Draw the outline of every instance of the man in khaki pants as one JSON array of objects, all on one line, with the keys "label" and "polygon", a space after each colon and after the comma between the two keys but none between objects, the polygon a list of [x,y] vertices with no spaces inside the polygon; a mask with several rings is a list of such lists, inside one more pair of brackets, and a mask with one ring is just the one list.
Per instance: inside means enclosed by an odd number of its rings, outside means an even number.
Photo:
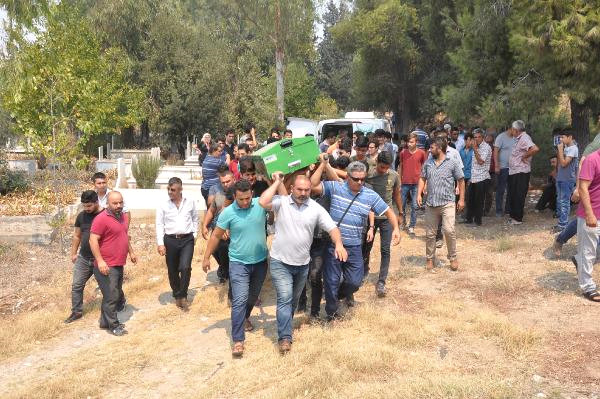
[{"label": "man in khaki pants", "polygon": [[459,190],[459,199],[457,207],[460,212],[464,207],[464,195],[465,189],[464,176],[461,166],[454,160],[446,157],[447,139],[438,136],[431,145],[430,150],[432,157],[423,165],[418,186],[417,202],[420,207],[423,202],[422,197],[425,186],[427,186],[426,213],[425,217],[426,227],[426,256],[427,260],[426,269],[431,272],[434,267],[434,260],[436,248],[436,234],[439,222],[442,221],[442,230],[446,239],[450,268],[454,271],[458,270],[458,263],[456,259],[455,207],[455,180],[458,184]]}]

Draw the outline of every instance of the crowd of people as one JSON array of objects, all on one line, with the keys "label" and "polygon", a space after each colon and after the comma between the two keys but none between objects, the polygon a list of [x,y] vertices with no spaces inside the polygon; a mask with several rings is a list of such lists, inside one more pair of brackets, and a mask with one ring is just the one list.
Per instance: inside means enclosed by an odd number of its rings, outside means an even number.
[{"label": "crowd of people", "polygon": [[[269,271],[276,294],[276,313],[279,351],[284,354],[292,348],[292,318],[297,311],[306,311],[310,291],[310,322],[321,323],[321,303],[324,295],[324,322],[340,318],[343,308],[354,307],[354,295],[367,280],[374,237],[379,232],[380,244],[379,270],[375,284],[377,297],[385,297],[392,245],[399,245],[402,228],[413,238],[418,218],[424,217],[426,270],[436,272],[436,251],[446,244],[449,269],[459,271],[455,226],[458,213],[461,223],[477,228],[491,212],[494,201],[496,218],[508,215],[507,224],[515,226],[523,223],[525,202],[529,185],[532,158],[539,150],[527,133],[523,122],[518,120],[497,136],[480,128],[446,125],[434,128],[428,133],[419,127],[394,143],[390,133],[380,130],[367,134],[357,131],[350,134],[343,129],[328,131],[319,145],[321,154],[313,165],[287,175],[277,172],[270,176],[257,175],[257,164],[250,155],[258,147],[253,127],[236,143],[233,129],[215,140],[205,134],[198,148],[203,177],[201,189],[207,211],[201,216],[195,202],[184,195],[181,179],[174,177],[168,181],[168,199],[156,209],[156,236],[158,253],[165,257],[169,282],[176,306],[185,311],[189,308],[188,293],[195,244],[199,234],[207,241],[201,260],[204,272],[211,270],[211,256],[216,261],[218,282],[228,285],[228,301],[231,307],[232,355],[239,358],[244,352],[245,333],[254,329],[249,316],[260,299],[263,283]],[[134,264],[137,260],[127,233],[131,219],[120,192],[107,190],[106,176],[97,172],[93,177],[94,189],[82,193],[83,211],[77,216],[71,250],[74,267],[72,293],[72,312],[66,323],[82,318],[82,292],[88,279],[95,274],[103,296],[99,326],[118,336],[128,333],[116,315],[127,303],[122,289],[123,267],[128,255]],[[600,234],[597,222],[600,212],[600,134],[580,158],[571,130],[561,130],[557,144],[556,171],[551,173],[557,222],[554,249],[559,255],[563,243],[574,235],[578,236],[578,254],[573,258],[585,298],[600,301],[591,273]],[[271,142],[292,137],[292,132],[273,129],[267,141]],[[580,201],[576,220],[569,221],[571,203]],[[551,202],[552,188],[550,183],[540,201]],[[270,249],[267,238],[273,234]]]}]

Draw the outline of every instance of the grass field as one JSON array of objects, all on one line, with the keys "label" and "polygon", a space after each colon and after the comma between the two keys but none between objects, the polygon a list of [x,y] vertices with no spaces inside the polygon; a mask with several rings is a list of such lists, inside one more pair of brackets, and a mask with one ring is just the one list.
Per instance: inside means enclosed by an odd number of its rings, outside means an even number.
[{"label": "grass field", "polygon": [[[261,295],[263,305],[252,312],[255,331],[247,335],[245,358],[238,360],[230,358],[230,326],[225,287],[215,282],[214,271],[206,277],[199,264],[203,241],[198,241],[190,293],[194,300],[189,313],[182,313],[172,303],[163,259],[156,256],[151,226],[136,221],[131,231],[140,261],[138,266],[128,266],[124,289],[130,304],[120,318],[126,322],[130,334],[118,339],[97,328],[98,302],[93,278],[86,291],[86,313],[83,319],[65,327],[61,321],[69,314],[71,273],[68,260],[53,248],[2,247],[0,256],[3,271],[0,304],[3,311],[0,333],[0,398],[63,398],[100,397],[165,398],[503,398],[591,398],[600,396],[600,335],[597,331],[600,307],[580,297],[574,269],[568,258],[575,252],[574,241],[566,245],[562,259],[552,260],[549,255],[552,238],[548,231],[553,222],[549,216],[528,214],[524,226],[508,227],[495,218],[485,218],[483,228],[458,227],[460,272],[449,271],[443,247],[437,274],[424,271],[424,232],[418,224],[416,239],[403,234],[401,245],[393,248],[387,298],[376,298],[373,285],[379,268],[378,243],[374,247],[369,281],[357,294],[358,306],[349,310],[343,319],[330,324],[309,325],[305,314],[296,315],[293,348],[289,355],[280,356],[276,349],[275,295],[268,278]],[[11,275],[24,281],[16,286],[10,286]],[[25,282],[41,275],[35,284]]]}]

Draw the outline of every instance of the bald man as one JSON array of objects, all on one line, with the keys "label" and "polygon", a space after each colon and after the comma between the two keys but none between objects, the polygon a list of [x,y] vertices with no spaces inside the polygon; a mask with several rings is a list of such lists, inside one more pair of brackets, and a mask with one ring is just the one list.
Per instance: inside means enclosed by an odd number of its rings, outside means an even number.
[{"label": "bald man", "polygon": [[305,175],[296,175],[291,186],[291,195],[283,195],[275,196],[283,182],[283,176],[279,171],[273,174],[274,182],[260,197],[259,203],[264,209],[275,213],[275,235],[270,254],[270,270],[273,284],[277,294],[277,316],[279,352],[283,354],[291,350],[292,336],[292,322],[299,298],[306,282],[310,258],[310,250],[316,227],[328,232],[335,247],[335,256],[342,261],[347,260],[347,253],[343,246],[340,231],[326,210],[310,198],[311,182]]},{"label": "bald man", "polygon": [[117,191],[112,191],[108,193],[107,208],[94,219],[90,231],[90,247],[95,260],[94,274],[103,296],[101,307],[101,314],[99,322],[101,328],[116,336],[121,336],[127,333],[124,324],[120,323],[117,317],[117,311],[122,294],[123,269],[129,253],[131,261],[135,264],[137,260],[130,243],[128,232],[128,222],[123,213],[123,196]]}]

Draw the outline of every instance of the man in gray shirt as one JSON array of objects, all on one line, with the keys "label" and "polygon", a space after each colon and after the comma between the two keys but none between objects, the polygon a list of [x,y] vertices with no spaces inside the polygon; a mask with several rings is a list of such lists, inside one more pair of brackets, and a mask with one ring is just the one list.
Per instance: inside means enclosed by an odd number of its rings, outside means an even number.
[{"label": "man in gray shirt", "polygon": [[497,184],[495,201],[496,203],[496,216],[501,217],[510,211],[508,201],[509,193],[507,192],[506,208],[503,210],[504,198],[504,194],[507,190],[509,171],[509,161],[515,141],[515,139],[511,134],[510,130],[503,132],[496,137],[493,154],[495,167],[495,173],[497,177]]},{"label": "man in gray shirt", "polygon": [[312,243],[314,232],[317,227],[328,232],[335,247],[336,258],[345,261],[348,257],[342,243],[340,231],[326,210],[310,198],[311,184],[310,180],[304,175],[296,176],[291,187],[291,195],[274,196],[283,181],[283,175],[279,172],[273,173],[274,183],[260,196],[259,203],[264,209],[275,212],[275,234],[270,253],[270,269],[272,281],[277,294],[277,308],[276,312],[278,331],[279,350],[282,354],[287,352],[291,349],[292,337],[292,319],[301,293],[305,285],[308,272],[308,266],[310,259],[310,248]]}]

